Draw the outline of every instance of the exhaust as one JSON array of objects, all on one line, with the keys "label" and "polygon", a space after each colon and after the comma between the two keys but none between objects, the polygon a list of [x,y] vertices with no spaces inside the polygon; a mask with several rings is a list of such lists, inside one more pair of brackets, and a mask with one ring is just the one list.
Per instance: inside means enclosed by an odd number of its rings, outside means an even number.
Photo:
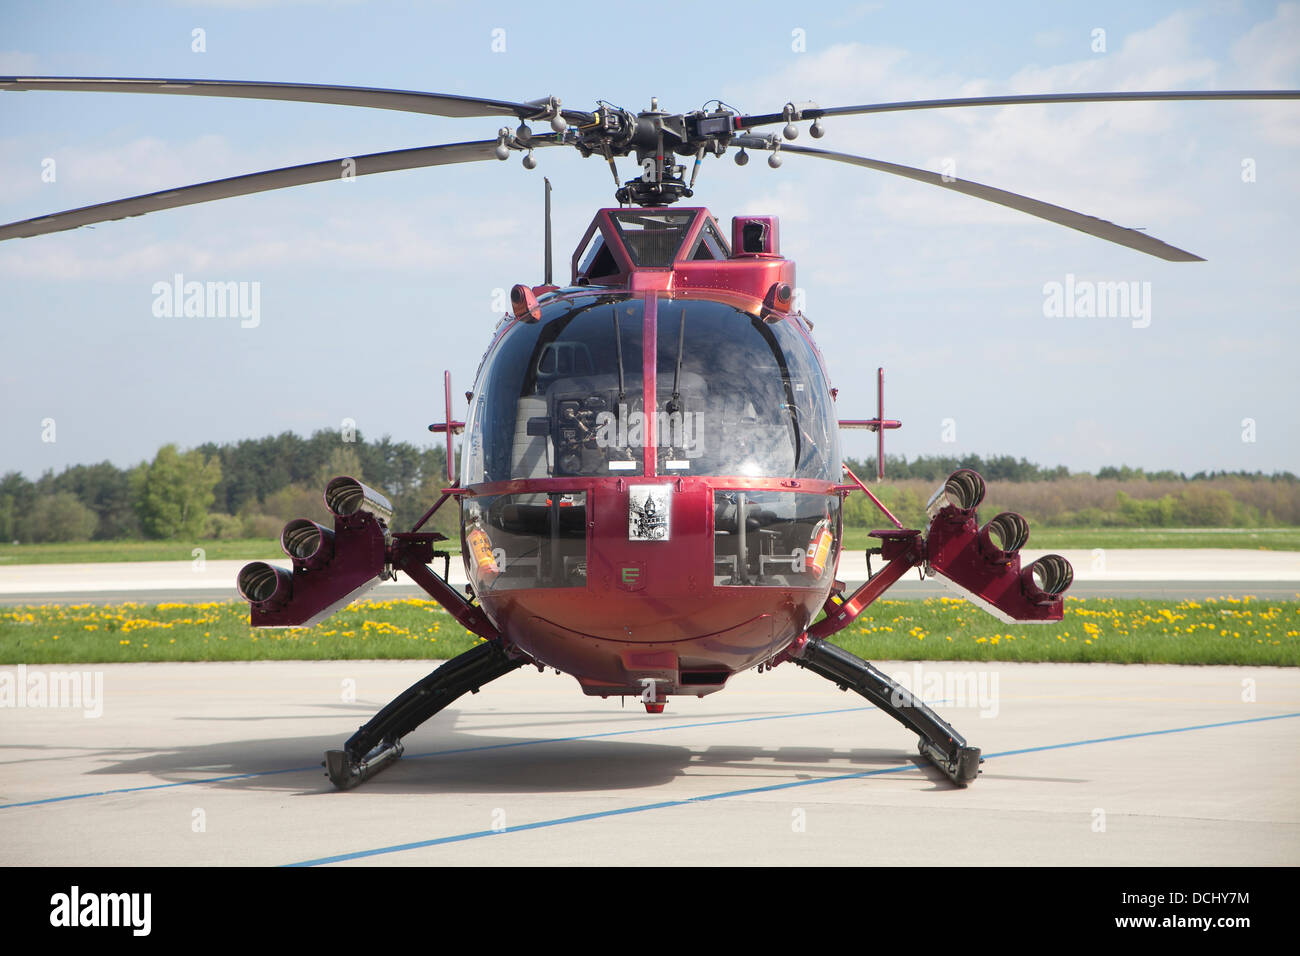
[{"label": "exhaust", "polygon": [[318,569],[328,564],[334,554],[334,531],[308,519],[296,519],[286,524],[281,534],[280,542],[284,553],[309,569]]},{"label": "exhaust", "polygon": [[[385,523],[394,517],[390,499],[350,476],[339,476],[328,482],[323,499],[335,517],[333,529],[308,519],[296,519],[285,524],[280,535],[280,547],[292,560],[292,571],[258,561],[242,567],[235,582],[240,595],[251,605],[250,621],[254,627],[310,627],[367,592],[386,578],[391,539]],[[425,563],[432,559],[431,542],[425,542],[428,552]]]},{"label": "exhaust", "polygon": [[325,503],[332,513],[340,517],[348,517],[360,511],[366,512],[386,523],[393,519],[393,507],[390,501],[381,493],[348,476],[339,476],[329,481],[324,494]]},{"label": "exhaust", "polygon": [[292,598],[293,583],[292,572],[260,561],[243,566],[237,577],[237,588],[242,598],[253,605],[266,608],[283,606]]},{"label": "exhaust", "polygon": [[1019,513],[1003,512],[994,517],[981,528],[979,534],[979,547],[984,556],[994,564],[1007,564],[1028,540],[1029,532],[1028,522]]},{"label": "exhaust", "polygon": [[1064,609],[1063,595],[1073,581],[1073,570],[1061,555],[1046,555],[1022,568],[1020,550],[1029,539],[1029,523],[1020,513],[1002,512],[980,526],[975,509],[985,498],[986,484],[980,475],[968,468],[954,471],[928,501],[929,527],[924,540],[924,574],[940,576],[968,600],[1006,623],[1061,621]]},{"label": "exhaust", "polygon": [[1045,605],[1053,603],[1071,586],[1073,579],[1072,567],[1064,557],[1054,554],[1048,554],[1035,561],[1021,571],[1021,586],[1025,597],[1035,604]]},{"label": "exhaust", "polygon": [[970,469],[959,469],[951,474],[942,486],[936,490],[927,504],[927,516],[933,518],[945,507],[952,506],[962,512],[971,512],[981,503],[985,495],[986,487],[984,480],[978,473]]}]

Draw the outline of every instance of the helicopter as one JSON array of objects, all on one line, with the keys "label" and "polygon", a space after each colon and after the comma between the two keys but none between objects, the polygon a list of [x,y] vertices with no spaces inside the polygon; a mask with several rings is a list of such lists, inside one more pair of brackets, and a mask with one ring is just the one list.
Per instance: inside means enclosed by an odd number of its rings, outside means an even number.
[{"label": "helicopter", "polygon": [[[906,528],[840,459],[839,429],[864,428],[877,436],[877,479],[883,478],[885,432],[902,424],[884,416],[882,370],[874,419],[841,419],[811,322],[795,304],[795,264],[781,254],[778,218],[736,215],[727,229],[707,208],[677,205],[692,198],[704,158],[764,154],[774,169],[789,155],[849,164],[961,192],[1172,262],[1202,258],[1137,230],[987,185],[870,158],[794,144],[804,123],[815,140],[826,135],[824,119],[899,111],[1081,102],[1297,99],[1294,90],[1122,92],[992,96],[825,107],[792,101],[770,114],[744,114],[716,100],[693,112],[631,111],[600,101],[591,111],[568,108],[555,96],[523,102],[372,88],[220,80],[0,77],[0,91],[87,91],[254,98],[357,106],[465,118],[511,118],[492,138],[334,159],[165,190],[0,226],[0,240],[25,238],[170,208],[297,185],[396,170],[522,157],[524,168],[536,167],[535,150],[566,146],[607,163],[618,206],[598,210],[571,256],[567,283],[553,280],[548,190],[543,282],[515,284],[457,421],[449,372],[444,374],[444,421],[428,426],[447,440],[447,488],[409,531],[394,530],[392,502],[351,475],[335,477],[323,491],[333,528],[302,518],[287,523],[279,539],[291,567],[252,561],[235,582],[255,627],[310,627],[401,571],[482,641],[403,692],[323,760],[327,776],[340,791],[356,787],[403,756],[402,738],[460,697],[526,665],[570,674],[586,696],[638,698],[650,713],[662,713],[670,697],[718,693],[739,671],[800,666],[869,701],[918,736],[918,751],[959,788],[978,778],[982,753],[929,706],[873,665],[828,641],[914,568],[1006,622],[1059,622],[1074,571],[1060,554],[1021,562],[1029,523],[1013,511],[980,521],[985,482],[974,470],[958,469],[929,498],[926,528]],[[836,578],[843,547],[843,501],[850,493],[866,494],[890,526],[873,532],[866,581],[853,591]],[[459,508],[466,590],[452,586],[442,534],[421,530],[442,507]],[[640,175],[622,181],[615,160],[634,157]],[[456,434],[463,435],[458,475],[452,448]]]}]

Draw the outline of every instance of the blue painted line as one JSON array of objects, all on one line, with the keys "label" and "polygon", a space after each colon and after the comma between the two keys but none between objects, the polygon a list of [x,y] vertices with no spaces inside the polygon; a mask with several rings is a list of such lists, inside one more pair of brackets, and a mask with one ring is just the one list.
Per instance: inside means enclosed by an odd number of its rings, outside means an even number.
[{"label": "blue painted line", "polygon": [[221,782],[280,774],[301,772],[320,769],[320,764],[313,767],[291,768],[231,775],[195,780],[89,792],[46,798],[22,802],[0,805],[0,810],[22,807],[41,805],[101,796],[114,795]]},{"label": "blue painted line", "polygon": [[782,790],[828,782],[894,773],[915,769],[913,763],[899,766],[812,780],[801,780],[642,805],[576,815],[515,826],[499,831],[492,830],[480,831],[351,853],[288,864],[288,868],[315,866],[470,840],[490,836],[501,836],[509,833],[553,827],[567,824],[705,802],[746,795]]},{"label": "blue painted line", "polygon": [[1062,744],[1048,745],[1001,752],[990,756],[995,757],[1011,756],[1033,752],[1125,740],[1158,735],[1216,728],[1290,718],[1300,717],[1300,713],[1288,713],[1268,716],[1164,730],[1142,732],[1071,742]]},{"label": "blue painted line", "polygon": [[[706,722],[640,728],[556,738],[541,738],[490,745],[434,751],[404,756],[402,760],[412,760],[482,751],[619,736],[680,730],[731,724],[828,715],[875,709],[872,707],[855,707],[821,711],[771,715]],[[0,810],[63,802],[72,800],[223,782],[283,774],[320,771],[320,763],[310,766],[228,775],[194,780],[80,793],[0,805]]]},{"label": "blue painted line", "polygon": [[[316,866],[436,846],[522,831],[549,828],[568,824],[738,797],[914,770],[916,765],[909,763],[899,766],[807,780],[801,780],[709,794],[678,800],[666,801],[534,822],[499,830],[478,831],[308,860],[285,865],[292,867]],[[1180,733],[1300,717],[1299,712],[1090,739],[1000,752],[984,756],[985,760],[1037,752],[1106,743],[1145,737]]]}]

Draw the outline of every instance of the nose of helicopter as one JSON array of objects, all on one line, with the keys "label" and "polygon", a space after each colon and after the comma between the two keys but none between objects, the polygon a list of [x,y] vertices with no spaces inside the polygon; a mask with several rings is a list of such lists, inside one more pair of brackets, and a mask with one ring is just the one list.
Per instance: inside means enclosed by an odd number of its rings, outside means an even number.
[{"label": "nose of helicopter", "polygon": [[[710,481],[682,478],[650,483],[615,480],[590,489],[582,502],[588,511],[584,587],[490,587],[478,591],[485,610],[537,662],[574,674],[588,694],[641,694],[652,680],[657,694],[703,694],[719,689],[732,674],[767,660],[803,631],[825,599],[833,577],[833,554],[824,555],[819,573],[792,574],[791,562],[806,562],[803,551],[792,555],[776,554],[776,532],[752,532],[749,541],[728,531],[726,513],[718,507],[718,492]],[[745,566],[768,572],[746,578]],[[775,573],[772,565],[779,560],[785,574]]]}]

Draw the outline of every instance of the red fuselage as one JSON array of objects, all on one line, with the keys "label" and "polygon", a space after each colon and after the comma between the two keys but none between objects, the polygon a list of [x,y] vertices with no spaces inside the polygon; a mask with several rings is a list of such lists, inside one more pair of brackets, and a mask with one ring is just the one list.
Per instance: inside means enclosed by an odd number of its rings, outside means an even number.
[{"label": "red fuselage", "polygon": [[729,244],[706,209],[614,209],[600,211],[574,257],[572,286],[535,288],[539,309],[520,309],[499,328],[474,384],[462,455],[461,498],[466,569],[483,610],[506,639],[541,663],[574,675],[588,694],[644,695],[697,694],[718,690],[731,674],[770,659],[807,628],[831,590],[840,546],[840,461],[831,392],[807,322],[794,309],[794,263],[779,257],[774,219],[737,219]]}]

